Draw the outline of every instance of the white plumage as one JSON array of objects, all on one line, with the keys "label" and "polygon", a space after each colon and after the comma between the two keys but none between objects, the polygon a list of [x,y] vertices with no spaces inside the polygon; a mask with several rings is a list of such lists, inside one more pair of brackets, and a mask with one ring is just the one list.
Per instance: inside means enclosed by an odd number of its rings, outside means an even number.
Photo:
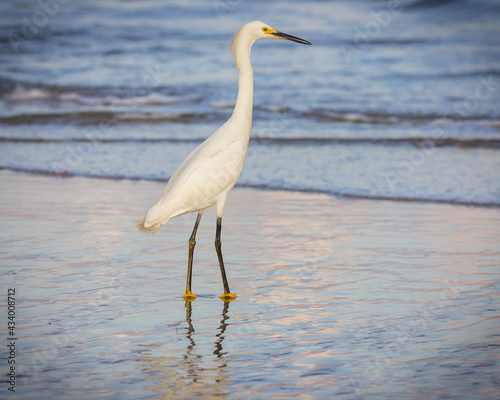
[{"label": "white plumage", "polygon": [[219,258],[225,293],[220,297],[227,302],[237,297],[230,293],[225,273],[220,244],[221,221],[225,202],[229,192],[234,186],[241,174],[248,146],[252,120],[253,94],[253,72],[250,60],[250,48],[257,39],[284,39],[306,44],[312,44],[302,39],[279,32],[260,21],[253,21],[242,26],[235,35],[231,44],[231,48],[239,73],[239,88],[235,108],[228,121],[189,154],[173,174],[159,199],[138,224],[140,230],[149,233],[155,233],[169,220],[181,215],[197,211],[198,217],[189,244],[188,275],[185,299],[192,300],[196,297],[191,291],[192,261],[195,243],[195,236],[202,213],[207,208],[215,204],[217,217],[216,250]]}]

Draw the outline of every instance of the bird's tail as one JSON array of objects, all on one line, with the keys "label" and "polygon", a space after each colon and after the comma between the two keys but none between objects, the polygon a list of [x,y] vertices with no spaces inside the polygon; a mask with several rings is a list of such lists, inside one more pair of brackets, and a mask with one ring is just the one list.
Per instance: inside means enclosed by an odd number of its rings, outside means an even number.
[{"label": "bird's tail", "polygon": [[146,220],[145,216],[143,219],[137,222],[137,226],[139,230],[139,231],[143,232],[147,234],[153,234],[155,233],[161,228],[162,224],[163,223],[159,223],[148,227],[145,227],[145,218]]}]

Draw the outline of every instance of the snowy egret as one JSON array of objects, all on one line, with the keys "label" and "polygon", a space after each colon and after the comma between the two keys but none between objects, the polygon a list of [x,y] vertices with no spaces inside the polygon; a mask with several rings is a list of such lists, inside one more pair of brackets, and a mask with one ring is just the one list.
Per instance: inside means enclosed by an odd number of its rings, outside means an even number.
[{"label": "snowy egret", "polygon": [[168,220],[181,215],[197,211],[198,215],[189,242],[188,268],[186,289],[183,298],[188,301],[193,301],[196,297],[191,290],[193,255],[197,230],[204,210],[212,205],[216,206],[216,233],[215,246],[221,271],[224,293],[220,298],[225,301],[232,301],[236,296],[230,292],[221,251],[221,229],[223,209],[228,194],[240,176],[248,147],[252,120],[253,94],[253,73],[250,57],[250,48],[257,39],[283,39],[309,45],[313,44],[305,40],[280,32],[259,21],[253,21],[242,26],[235,35],[230,46],[239,72],[239,88],[235,108],[229,120],[190,153],[173,174],[159,199],[137,225],[140,230],[149,233],[156,233]]}]

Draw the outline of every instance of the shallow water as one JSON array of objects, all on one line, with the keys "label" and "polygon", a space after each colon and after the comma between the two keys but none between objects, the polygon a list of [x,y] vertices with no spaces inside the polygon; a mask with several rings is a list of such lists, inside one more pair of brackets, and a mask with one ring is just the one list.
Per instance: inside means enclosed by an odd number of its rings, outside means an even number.
[{"label": "shallow water", "polygon": [[213,244],[214,214],[208,209],[201,222],[195,254],[193,290],[199,297],[189,305],[181,299],[186,274],[187,241],[195,216],[176,218],[154,236],[146,238],[133,230],[135,213],[162,188],[162,184],[143,182],[111,182],[82,178],[58,179],[2,172],[1,206],[3,276],[2,291],[9,285],[17,288],[18,316],[18,389],[24,400],[43,397],[109,399],[163,398],[167,399],[222,398],[387,399],[445,398],[496,399],[499,393],[500,281],[498,237],[500,224],[499,210],[457,206],[356,200],[339,200],[323,195],[236,189],[229,198],[223,224],[223,247],[231,289],[239,296],[233,303],[223,303],[217,296],[223,292]]},{"label": "shallow water", "polygon": [[[9,2],[0,6],[0,225],[1,291],[16,287],[18,346],[18,397],[25,399],[55,398],[108,399],[226,399],[365,399],[495,399],[499,398],[500,188],[500,36],[498,32],[499,4],[495,1],[409,1],[377,30],[375,23],[386,14],[387,2],[261,1],[88,1],[63,4],[32,37],[22,39],[24,21],[32,22],[41,9],[39,0]],[[186,272],[187,242],[195,216],[174,219],[153,238],[135,233],[135,222],[157,198],[165,182],[185,155],[227,119],[236,99],[237,74],[227,46],[242,22],[261,18],[274,27],[314,42],[314,46],[268,41],[257,42],[252,51],[255,81],[254,121],[247,160],[237,188],[229,197],[224,215],[223,246],[230,284],[238,298],[228,305],[218,298],[222,291],[213,241],[214,211],[206,211],[198,233],[194,273],[195,302],[186,305],[181,299]]]}]

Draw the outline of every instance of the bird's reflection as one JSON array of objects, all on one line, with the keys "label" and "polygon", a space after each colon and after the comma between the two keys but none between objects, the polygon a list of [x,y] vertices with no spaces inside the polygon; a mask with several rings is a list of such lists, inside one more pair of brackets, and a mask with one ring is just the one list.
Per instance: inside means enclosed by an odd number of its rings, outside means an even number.
[{"label": "bird's reflection", "polygon": [[222,349],[223,350],[222,344],[225,338],[224,332],[225,333],[227,326],[226,322],[229,318],[228,314],[229,306],[229,302],[224,302],[224,305],[222,313],[222,318],[220,322],[219,331],[218,335],[217,333],[216,335],[217,339],[215,343],[215,347],[214,354],[219,358],[223,357]]},{"label": "bird's reflection", "polygon": [[[215,342],[215,349],[213,353],[219,358],[223,357],[223,342],[225,338],[225,332],[228,325],[226,322],[229,318],[228,314],[229,306],[230,302],[224,302],[220,323],[218,330],[219,332],[214,336],[217,338]],[[196,345],[193,337],[193,333],[195,332],[192,321],[192,302],[187,300],[185,304],[186,308],[186,321],[188,326],[186,336],[190,343],[187,347],[186,356],[191,355],[192,350]]]},{"label": "bird's reflection", "polygon": [[[200,396],[205,399],[217,398],[224,399],[226,394],[228,377],[226,372],[228,351],[224,347],[225,333],[228,326],[229,314],[229,303],[224,301],[219,326],[213,340],[214,350],[206,354],[206,343],[201,341],[207,337],[196,331],[196,324],[193,320],[193,303],[187,300],[185,304],[186,314],[186,321],[185,332],[186,348],[181,357],[166,356],[161,352],[166,350],[161,346],[151,345],[140,351],[141,356],[138,361],[142,364],[141,369],[144,376],[147,380],[145,389],[162,394],[161,398],[169,399],[182,398],[188,390],[191,396]],[[214,356],[209,357],[211,352]]]},{"label": "bird's reflection", "polygon": [[192,352],[194,351],[196,345],[194,337],[195,330],[193,326],[191,317],[192,311],[191,301],[186,301],[186,317],[187,327],[186,336],[189,342],[185,353],[183,357],[184,358],[189,376],[193,376],[193,381],[196,382],[197,380],[197,366],[196,359],[202,356],[198,356]]}]

